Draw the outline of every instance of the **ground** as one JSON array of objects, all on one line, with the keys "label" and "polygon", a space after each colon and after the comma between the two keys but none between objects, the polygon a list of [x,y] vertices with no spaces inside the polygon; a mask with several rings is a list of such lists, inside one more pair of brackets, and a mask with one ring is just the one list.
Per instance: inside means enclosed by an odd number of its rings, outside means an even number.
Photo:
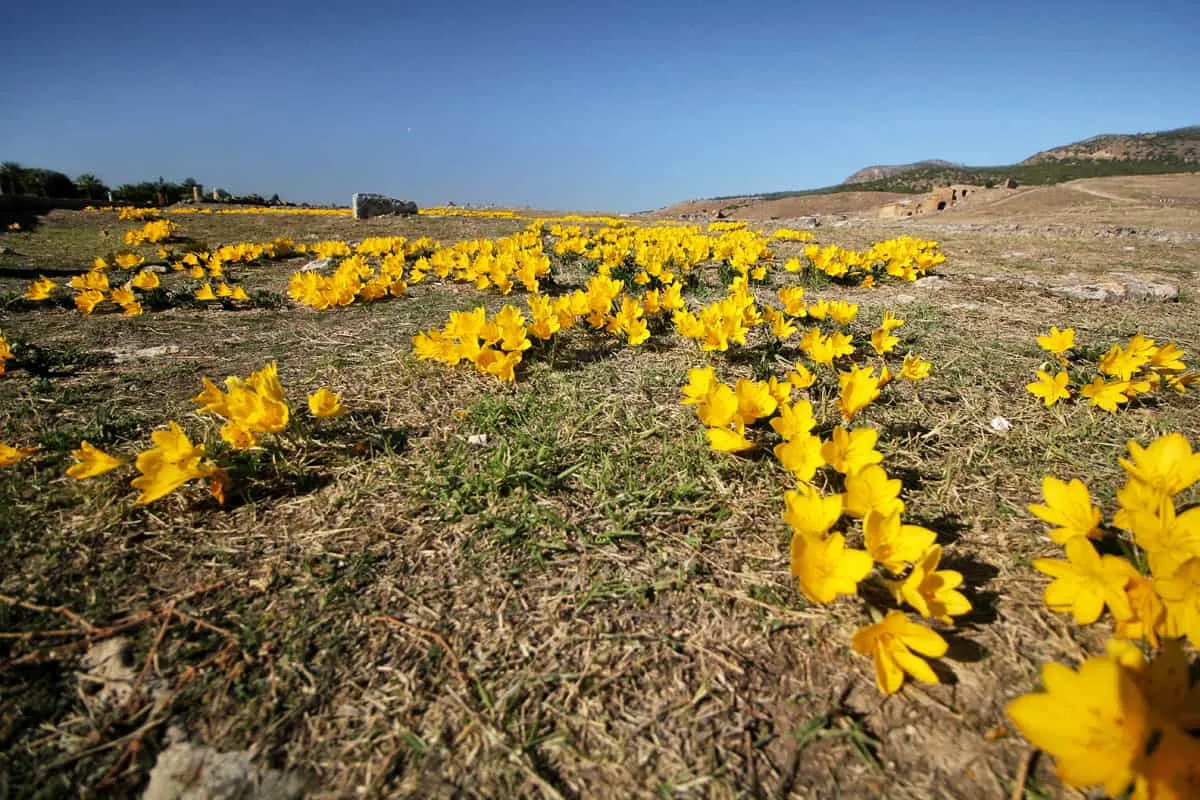
[{"label": "ground", "polygon": [[[932,378],[871,412],[890,473],[903,478],[909,519],[937,531],[951,565],[964,573],[975,611],[955,628],[939,685],[911,685],[885,698],[847,638],[867,620],[859,604],[808,605],[789,574],[781,495],[789,480],[774,459],[713,454],[693,413],[678,402],[688,369],[708,360],[692,343],[666,333],[637,349],[579,336],[550,362],[534,360],[515,385],[414,359],[410,337],[481,301],[495,310],[505,299],[467,286],[424,283],[395,301],[318,312],[294,306],[282,293],[302,258],[243,269],[242,283],[261,292],[245,311],[185,306],[129,318],[36,308],[15,299],[0,307],[0,332],[39,349],[39,367],[0,376],[0,442],[41,445],[37,458],[0,471],[0,630],[0,784],[20,797],[140,793],[170,734],[223,751],[249,751],[255,764],[300,777],[313,797],[1069,797],[1002,714],[1006,702],[1036,687],[1042,662],[1076,660],[1103,640],[1102,626],[1080,628],[1041,604],[1044,582],[1029,560],[1058,551],[1025,507],[1037,501],[1043,474],[1083,478],[1110,510],[1126,442],[1175,430],[1200,443],[1195,395],[1165,395],[1114,416],[1079,405],[1043,409],[1023,388],[1044,359],[1033,340],[1051,324],[1075,326],[1079,340],[1097,352],[1138,332],[1199,352],[1200,211],[1183,202],[1156,216],[1127,180],[1102,190],[1130,202],[1079,192],[1080,203],[966,219],[964,210],[922,221],[824,220],[818,240],[856,247],[903,232],[939,239],[947,256],[939,281],[864,289],[816,285],[811,296],[852,299],[872,321],[889,308],[904,318],[903,344],[933,362]],[[201,376],[246,375],[274,358],[294,407],[320,385],[340,391],[349,414],[316,422],[264,455],[223,506],[195,489],[138,507],[124,477],[76,482],[62,475],[81,439],[128,455],[169,419],[214,438],[212,423],[193,414]],[[186,216],[186,235],[207,243],[426,234],[444,242],[515,232],[527,220],[350,218]],[[130,227],[110,214],[54,211],[33,229],[0,238],[0,293],[13,298],[36,276],[78,272]],[[1115,270],[1150,273],[1180,285],[1178,302],[1099,304],[1059,299],[1034,286],[988,278],[1098,275]],[[102,703],[79,677],[91,642],[125,636],[129,692]],[[717,361],[725,377],[756,374],[760,352]],[[999,415],[1013,426],[1003,435],[989,425]]]}]

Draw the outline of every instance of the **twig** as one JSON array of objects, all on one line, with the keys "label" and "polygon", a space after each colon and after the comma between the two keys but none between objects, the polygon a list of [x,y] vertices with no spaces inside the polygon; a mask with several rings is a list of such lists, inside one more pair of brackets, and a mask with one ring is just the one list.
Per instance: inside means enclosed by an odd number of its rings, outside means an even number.
[{"label": "twig", "polygon": [[0,594],[0,601],[10,605],[41,613],[50,613],[62,615],[74,622],[88,632],[96,631],[96,626],[76,613],[63,606],[51,607],[44,606],[21,600],[4,594]]},{"label": "twig", "polygon": [[461,669],[461,662],[453,649],[441,635],[434,631],[416,626],[388,615],[372,615],[361,618],[368,622],[385,623],[405,630],[434,642],[442,648],[449,658],[451,668],[455,677],[462,688],[466,689],[469,685],[465,675]]},{"label": "twig", "polygon": [[1029,749],[1022,757],[1016,773],[1010,794],[1010,800],[1023,800],[1026,795],[1026,785],[1031,767],[1037,755],[1037,749]]}]

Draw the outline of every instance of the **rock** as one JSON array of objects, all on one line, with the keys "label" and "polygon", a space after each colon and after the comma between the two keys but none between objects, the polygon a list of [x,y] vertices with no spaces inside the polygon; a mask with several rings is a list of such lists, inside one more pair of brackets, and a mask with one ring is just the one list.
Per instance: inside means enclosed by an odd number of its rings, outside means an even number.
[{"label": "rock", "polygon": [[914,288],[931,289],[943,289],[953,285],[951,281],[941,276],[933,275],[920,278],[913,283]]},{"label": "rock", "polygon": [[309,262],[300,268],[302,272],[322,270],[328,267],[332,264],[332,258],[325,257],[313,260]]},{"label": "rock", "polygon": [[180,352],[180,348],[175,345],[161,345],[144,348],[134,349],[115,348],[107,351],[113,356],[113,363],[117,364],[176,354]]},{"label": "rock", "polygon": [[1018,185],[1016,180],[1011,177],[1007,177],[1001,186],[1006,189],[1015,189]]},{"label": "rock", "polygon": [[1166,302],[1178,300],[1179,290],[1177,285],[1164,281],[1153,281],[1125,273],[1111,273],[1108,280],[1086,284],[1053,287],[1049,289],[1050,293],[1063,298],[1104,302],[1121,300]]},{"label": "rock", "polygon": [[82,695],[92,712],[98,713],[125,705],[133,697],[138,670],[135,663],[130,640],[124,637],[117,636],[94,643],[81,660],[78,679]]},{"label": "rock", "polygon": [[909,294],[897,294],[892,299],[892,303],[899,305],[905,305],[913,303],[917,301],[917,297]]},{"label": "rock", "polygon": [[414,215],[419,212],[415,202],[395,199],[383,195],[370,193],[355,193],[352,198],[353,218],[358,219],[366,219],[371,217],[391,215]]},{"label": "rock", "polygon": [[1050,287],[1050,293],[1056,296],[1071,299],[1093,301],[1109,301],[1123,299],[1125,295],[1125,288],[1123,284],[1117,283],[1098,283],[1073,286]]},{"label": "rock", "polygon": [[1173,301],[1178,299],[1179,289],[1176,284],[1160,280],[1150,280],[1128,273],[1112,273],[1113,277],[1124,281],[1126,289],[1126,299],[1135,300]]},{"label": "rock", "polygon": [[143,800],[240,800],[253,797],[262,800],[290,800],[301,797],[305,788],[303,780],[297,776],[270,769],[260,769],[254,765],[249,752],[220,752],[210,747],[188,743],[179,729],[173,729],[167,734],[174,742],[159,754],[143,795]]}]

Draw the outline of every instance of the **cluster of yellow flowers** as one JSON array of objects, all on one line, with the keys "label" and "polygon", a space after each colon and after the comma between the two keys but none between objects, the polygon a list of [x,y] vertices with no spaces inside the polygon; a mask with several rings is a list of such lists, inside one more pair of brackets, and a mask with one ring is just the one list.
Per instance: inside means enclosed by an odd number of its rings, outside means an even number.
[{"label": "cluster of yellow flowers", "polygon": [[437,207],[419,208],[418,214],[424,216],[451,217],[458,217],[488,219],[518,219],[522,217],[517,211],[505,209],[476,209],[454,206],[441,206]]},{"label": "cluster of yellow flowers", "polygon": [[[741,452],[757,445],[745,435],[747,427],[765,418],[782,440],[772,451],[797,480],[797,489],[785,491],[783,520],[793,529],[790,546],[791,568],[805,597],[815,603],[831,603],[840,595],[858,595],[860,585],[878,565],[877,584],[899,604],[907,604],[923,617],[951,624],[954,617],[970,612],[971,604],[957,589],[963,578],[958,572],[938,569],[942,551],[932,531],[902,522],[901,481],[888,477],[876,447],[878,432],[873,428],[836,426],[827,441],[812,432],[817,423],[810,399],[791,400],[793,390],[812,383],[810,373],[793,377],[757,382],[742,378],[732,387],[717,380],[712,366],[691,369],[683,390],[683,405],[694,405],[698,416],[708,427],[709,444],[716,451]],[[856,652],[873,658],[878,686],[888,695],[899,690],[906,674],[924,682],[937,682],[936,672],[912,652],[935,658],[946,653],[946,641],[935,631],[910,620],[899,608],[884,615],[872,607],[874,623],[857,631],[850,642]],[[842,394],[837,406],[847,423],[879,393],[873,370],[856,367],[842,377]],[[847,548],[845,532],[833,532],[845,520],[861,520],[861,535],[865,549]],[[818,472],[827,466],[836,474],[826,482],[841,483],[841,493],[824,494],[814,483]]]},{"label": "cluster of yellow flowers", "polygon": [[357,300],[367,302],[378,300],[391,296],[402,296],[408,288],[404,279],[404,259],[402,255],[389,254],[382,259],[378,272],[364,257],[356,254],[342,261],[331,275],[326,276],[317,271],[300,271],[293,273],[289,280],[289,296],[298,303],[319,310],[349,305]]},{"label": "cluster of yellow flowers", "polygon": [[[258,446],[260,434],[284,432],[291,415],[279,380],[276,362],[271,362],[244,380],[236,377],[227,377],[225,391],[203,377],[203,391],[194,398],[200,413],[218,415],[226,420],[220,432],[221,438],[235,450],[247,450]],[[209,480],[209,492],[222,504],[233,480],[227,470],[206,457],[205,445],[192,443],[177,422],[170,420],[167,429],[151,433],[152,448],[136,454],[135,467],[139,474],[130,483],[140,493],[134,502],[144,504],[156,501],[192,480]],[[72,453],[76,463],[67,469],[67,475],[79,480],[100,476],[126,465],[127,461],[104,452],[85,440]],[[345,413],[339,396],[325,386],[307,396],[309,412],[316,418],[332,417]],[[38,447],[17,447],[0,443],[0,467],[12,465],[36,453]]]},{"label": "cluster of yellow flowers", "polygon": [[144,224],[142,228],[129,231],[124,235],[124,240],[127,245],[137,246],[149,243],[157,243],[166,241],[174,236],[178,232],[178,227],[174,222],[164,219],[155,219]]},{"label": "cluster of yellow flowers", "polygon": [[[224,245],[211,252],[191,250],[180,255],[167,248],[159,247],[157,257],[175,272],[187,272],[191,278],[204,282],[193,289],[193,298],[199,301],[227,300],[236,303],[246,303],[252,300],[241,285],[227,282],[225,270],[228,266],[285,258],[304,250],[291,239],[280,237],[264,243],[244,242]],[[109,270],[113,268],[131,270],[146,264],[146,257],[131,251],[96,257],[89,272],[72,279],[69,285],[78,292],[74,297],[75,306],[85,314],[90,314],[107,299],[122,309],[125,316],[138,316],[144,309],[142,299],[132,290],[151,291],[161,288],[161,280],[152,268],[142,270],[118,288],[110,289]],[[49,299],[57,285],[53,280],[40,275],[27,289],[23,296],[29,301],[44,301]],[[153,226],[166,225],[157,229],[173,235],[178,229],[166,219],[148,222],[143,230],[134,232],[140,237]],[[146,214],[154,209],[122,209],[122,212]],[[147,236],[145,241],[158,241]]]},{"label": "cluster of yellow flowers", "polygon": [[[1155,340],[1137,333],[1123,346],[1114,343],[1095,365],[1096,372],[1091,381],[1080,386],[1079,394],[1088,400],[1089,405],[1112,413],[1135,398],[1165,386],[1185,394],[1190,386],[1200,382],[1200,372],[1188,370],[1183,358],[1184,352],[1171,342],[1156,345]],[[1054,356],[1063,369],[1053,374],[1044,366],[1037,370],[1037,380],[1026,385],[1027,390],[1049,407],[1059,401],[1071,399],[1069,368],[1085,366],[1084,360],[1071,357],[1075,344],[1075,330],[1069,327],[1063,330],[1051,326],[1050,333],[1037,337],[1038,347]]]},{"label": "cluster of yellow flowers", "polygon": [[245,380],[232,376],[226,378],[224,392],[206,377],[202,378],[203,391],[192,400],[199,406],[198,413],[220,416],[226,420],[220,432],[222,439],[236,450],[252,449],[258,445],[257,434],[282,432],[287,426],[290,414],[278,375],[277,363],[271,362],[263,368],[253,373]]},{"label": "cluster of yellow flowers", "polygon": [[487,320],[485,307],[478,307],[469,312],[452,312],[448,323],[443,329],[420,332],[413,339],[414,351],[418,358],[437,361],[451,366],[469,360],[482,372],[493,375],[506,383],[515,380],[515,369],[532,343],[529,336],[542,341],[551,340],[557,333],[574,328],[582,319],[592,329],[623,337],[627,345],[633,347],[644,343],[650,336],[646,315],[664,310],[663,306],[641,301],[623,292],[624,282],[600,275],[592,275],[584,289],[554,298],[534,293],[526,297],[530,315],[529,319],[514,306],[505,305],[492,321]]},{"label": "cluster of yellow flowers", "polygon": [[[1036,559],[1033,567],[1054,579],[1043,596],[1051,611],[1070,613],[1080,625],[1098,621],[1106,606],[1114,621],[1115,637],[1108,642],[1105,655],[1087,658],[1077,673],[1063,665],[1048,662],[1043,669],[1044,692],[1025,695],[1009,704],[1008,715],[1031,742],[1056,757],[1058,772],[1064,782],[1079,787],[1101,784],[1110,795],[1118,796],[1132,787],[1135,798],[1188,798],[1200,796],[1200,739],[1189,733],[1200,728],[1200,686],[1191,686],[1188,661],[1181,638],[1200,646],[1200,506],[1177,510],[1180,495],[1200,480],[1200,456],[1182,434],[1170,432],[1144,448],[1129,440],[1129,459],[1119,459],[1128,479],[1116,495],[1118,509],[1107,527],[1084,482],[1045,476],[1043,484],[1044,505],[1030,505],[1030,511],[1051,526],[1050,539],[1064,547],[1066,559]],[[1097,552],[1092,540],[1112,542],[1134,559]]]},{"label": "cluster of yellow flowers", "polygon": [[504,382],[515,381],[515,369],[522,359],[523,352],[531,347],[526,318],[518,308],[506,304],[489,321],[486,308],[481,306],[466,312],[452,312],[448,323],[443,329],[419,333],[413,338],[414,351],[418,358],[437,361],[452,366],[468,360],[482,373],[492,375]]},{"label": "cluster of yellow flowers", "polygon": [[785,228],[778,228],[771,233],[769,239],[784,241],[807,242],[814,240],[815,236],[811,231],[802,231]]},{"label": "cluster of yellow flowers", "polygon": [[[369,238],[353,249],[346,242],[328,241],[308,246],[307,250],[321,258],[346,258],[328,276],[316,271],[297,271],[290,278],[290,296],[298,302],[319,310],[349,304],[356,300],[371,301],[403,294],[409,285],[418,283],[431,273],[441,279],[472,283],[479,289],[494,287],[502,294],[508,295],[518,283],[530,292],[537,292],[542,278],[550,273],[551,261],[542,251],[541,240],[536,231],[526,231],[509,237],[463,241],[443,248],[427,237],[410,241],[401,237]],[[370,259],[379,259],[378,271]],[[415,256],[411,264],[405,260]]]},{"label": "cluster of yellow flowers", "polygon": [[[123,316],[138,316],[144,312],[142,298],[134,289],[144,292],[160,288],[160,277],[151,270],[141,270],[116,288],[111,287],[107,267],[94,267],[87,272],[72,278],[68,284],[75,292],[73,300],[76,308],[84,314],[89,315],[106,300],[122,310]],[[44,301],[49,299],[57,284],[43,275],[31,284],[23,296],[30,301]]]},{"label": "cluster of yellow flowers", "polygon": [[117,212],[117,217],[119,221],[141,221],[151,219],[158,219],[161,215],[159,209],[150,207],[140,207],[126,206],[120,207],[106,206],[98,209],[88,206],[84,210],[110,211],[115,209]]},{"label": "cluster of yellow flowers", "polygon": [[[710,448],[720,452],[741,452],[760,446],[762,434],[748,435],[764,419],[781,440],[772,451],[797,482],[797,490],[786,490],[784,519],[792,529],[791,568],[805,597],[816,603],[830,603],[839,595],[858,595],[858,587],[878,565],[877,583],[900,604],[905,602],[925,617],[947,622],[971,609],[968,600],[956,590],[963,578],[956,572],[938,569],[941,553],[932,531],[902,522],[901,481],[888,477],[877,449],[878,431],[869,427],[850,429],[849,425],[894,378],[885,362],[877,375],[874,367],[856,365],[836,373],[840,391],[835,404],[842,420],[827,441],[812,432],[817,423],[811,399],[792,400],[794,392],[812,388],[818,377],[800,362],[781,379],[772,375],[766,382],[741,378],[732,386],[719,381],[712,366],[690,369],[681,402],[696,407],[696,415],[706,426]],[[888,695],[900,689],[906,673],[919,680],[937,682],[935,672],[909,650],[934,658],[945,653],[947,645],[938,633],[912,621],[898,608],[883,616],[873,608],[874,623],[855,633],[851,643],[856,652],[873,657],[878,685]],[[825,334],[813,327],[803,350],[817,363],[832,364],[835,359],[855,354],[850,334]],[[905,323],[888,311],[871,339],[880,356],[894,348],[899,339],[889,332]],[[844,518],[860,520],[865,551],[847,548],[845,532],[832,532]],[[822,303],[815,316],[849,322],[858,314],[856,305]],[[784,316],[804,314],[802,288],[784,287],[780,292]],[[930,364],[910,353],[899,373],[910,381],[928,377]],[[841,492],[826,495],[813,483],[826,466],[835,474],[826,476],[826,483],[840,483]],[[745,320],[747,303],[733,303]],[[705,349],[719,349],[710,333]]]}]

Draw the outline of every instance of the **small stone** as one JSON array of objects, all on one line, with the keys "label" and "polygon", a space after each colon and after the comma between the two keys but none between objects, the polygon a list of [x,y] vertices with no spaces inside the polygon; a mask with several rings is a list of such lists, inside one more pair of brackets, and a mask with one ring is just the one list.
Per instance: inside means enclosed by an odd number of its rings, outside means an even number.
[{"label": "small stone", "polygon": [[305,788],[303,780],[298,776],[275,770],[258,768],[253,764],[249,752],[220,752],[210,747],[178,741],[182,734],[176,733],[168,739],[177,739],[159,754],[143,794],[143,800],[235,800],[252,797],[270,800],[291,800],[302,796]]},{"label": "small stone", "polygon": [[486,446],[489,440],[487,434],[470,434],[467,439],[468,444],[474,446]]},{"label": "small stone", "polygon": [[989,428],[996,433],[1003,434],[1011,431],[1012,427],[1011,422],[1002,416],[996,416],[989,421]]},{"label": "small stone", "polygon": [[909,294],[897,294],[892,298],[892,302],[898,305],[905,305],[913,303],[917,301],[917,297]]},{"label": "small stone", "polygon": [[930,289],[943,289],[953,285],[951,281],[941,276],[933,275],[929,275],[918,279],[913,285],[915,288]]},{"label": "small stone", "polygon": [[325,257],[313,260],[309,262],[299,269],[303,272],[323,270],[332,264],[332,258]]}]

